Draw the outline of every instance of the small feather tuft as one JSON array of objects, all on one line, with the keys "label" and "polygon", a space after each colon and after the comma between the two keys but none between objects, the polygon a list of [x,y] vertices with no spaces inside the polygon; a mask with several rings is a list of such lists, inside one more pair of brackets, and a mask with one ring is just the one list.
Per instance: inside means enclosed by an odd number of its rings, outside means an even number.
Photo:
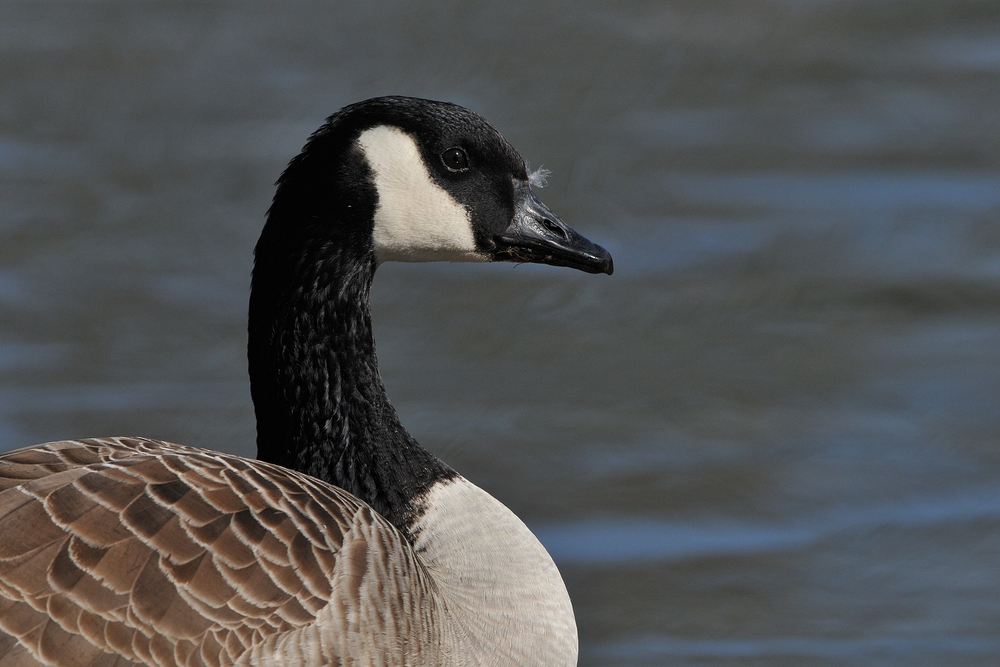
[{"label": "small feather tuft", "polygon": [[548,178],[552,172],[544,167],[540,167],[536,170],[532,171],[529,164],[525,164],[528,172],[528,181],[531,186],[539,188],[544,188],[548,183]]}]

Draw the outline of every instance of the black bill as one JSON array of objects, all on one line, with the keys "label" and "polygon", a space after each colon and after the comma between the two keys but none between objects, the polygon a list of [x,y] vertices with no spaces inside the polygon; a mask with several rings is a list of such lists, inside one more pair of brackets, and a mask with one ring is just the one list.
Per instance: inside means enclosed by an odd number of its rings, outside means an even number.
[{"label": "black bill", "polygon": [[536,197],[526,182],[515,180],[515,212],[513,221],[506,230],[494,238],[496,248],[493,257],[494,261],[505,261],[539,263],[574,268],[591,273],[613,274],[613,260],[609,252],[580,235],[562,221]]}]

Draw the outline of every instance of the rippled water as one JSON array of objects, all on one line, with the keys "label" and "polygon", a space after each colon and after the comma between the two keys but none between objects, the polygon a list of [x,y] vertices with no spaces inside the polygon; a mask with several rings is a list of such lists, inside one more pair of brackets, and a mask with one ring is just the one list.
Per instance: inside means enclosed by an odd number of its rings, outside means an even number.
[{"label": "rippled water", "polygon": [[348,102],[394,92],[457,101],[490,118],[532,163],[554,171],[542,198],[572,225],[614,252],[613,278],[531,266],[386,265],[375,280],[374,307],[383,375],[404,421],[419,440],[524,516],[554,554],[568,581],[581,628],[581,665],[995,665],[1000,663],[1000,62],[1000,4],[974,1],[703,0],[699,2],[561,3],[274,3],[7,2],[0,11],[0,449],[71,436],[137,434],[253,455],[253,422],[245,369],[245,310],[252,250],[278,172],[325,116]]}]

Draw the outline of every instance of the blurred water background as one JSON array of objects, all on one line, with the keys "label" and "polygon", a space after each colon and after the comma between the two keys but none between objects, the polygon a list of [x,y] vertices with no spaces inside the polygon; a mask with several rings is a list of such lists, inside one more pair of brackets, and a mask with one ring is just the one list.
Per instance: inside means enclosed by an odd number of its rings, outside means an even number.
[{"label": "blurred water background", "polygon": [[488,117],[532,163],[554,171],[542,198],[571,225],[613,251],[613,278],[533,266],[387,265],[379,270],[373,295],[380,360],[391,398],[416,438],[518,512],[548,545],[567,579],[581,630],[581,665],[897,666],[1000,665],[1000,5],[994,0],[718,0],[597,3],[529,2],[10,2],[0,6],[0,450],[66,437],[137,434],[253,456],[254,426],[245,367],[245,317],[252,250],[279,172],[323,118],[345,104],[384,93],[458,101]]}]

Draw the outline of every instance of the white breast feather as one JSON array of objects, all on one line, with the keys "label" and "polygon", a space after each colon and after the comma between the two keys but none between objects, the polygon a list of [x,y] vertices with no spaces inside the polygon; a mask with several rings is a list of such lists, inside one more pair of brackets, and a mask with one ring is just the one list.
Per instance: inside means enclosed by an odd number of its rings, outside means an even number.
[{"label": "white breast feather", "polygon": [[454,480],[437,483],[424,497],[425,512],[415,523],[415,549],[439,586],[442,600],[459,627],[468,631],[465,640],[477,649],[470,653],[481,658],[475,665],[538,667],[576,667],[578,647],[577,631],[571,602],[558,569],[545,549],[520,519],[501,503],[480,488],[460,477]]}]

